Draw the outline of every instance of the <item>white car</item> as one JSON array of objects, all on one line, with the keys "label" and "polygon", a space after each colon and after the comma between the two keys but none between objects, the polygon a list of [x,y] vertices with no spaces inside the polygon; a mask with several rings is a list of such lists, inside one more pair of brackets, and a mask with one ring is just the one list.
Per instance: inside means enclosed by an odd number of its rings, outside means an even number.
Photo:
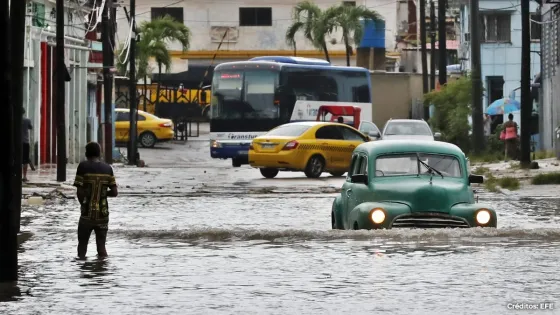
[{"label": "white car", "polygon": [[423,120],[411,119],[391,119],[385,124],[379,140],[396,140],[400,139],[421,140],[439,140],[441,136],[440,132],[433,133],[427,122]]}]

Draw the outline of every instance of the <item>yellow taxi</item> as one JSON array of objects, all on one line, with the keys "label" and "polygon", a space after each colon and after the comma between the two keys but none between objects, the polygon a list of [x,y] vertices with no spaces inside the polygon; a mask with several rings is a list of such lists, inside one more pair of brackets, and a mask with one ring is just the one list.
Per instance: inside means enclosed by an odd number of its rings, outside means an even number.
[{"label": "yellow taxi", "polygon": [[[141,145],[149,148],[154,147],[157,142],[169,141],[174,138],[174,127],[172,121],[169,119],[164,119],[138,109],[137,125],[138,135],[138,140]],[[115,142],[126,142],[129,140],[130,122],[130,110],[125,108],[115,109],[116,120],[115,125]]]},{"label": "yellow taxi", "polygon": [[273,178],[281,171],[302,171],[310,178],[319,178],[323,172],[328,172],[334,176],[342,176],[349,168],[353,151],[355,147],[362,143],[370,141],[370,138],[352,127],[341,123],[309,121],[310,122],[297,122],[285,124],[275,128],[263,135],[253,139],[249,149],[249,164],[255,168],[259,168],[262,175],[267,178]]}]

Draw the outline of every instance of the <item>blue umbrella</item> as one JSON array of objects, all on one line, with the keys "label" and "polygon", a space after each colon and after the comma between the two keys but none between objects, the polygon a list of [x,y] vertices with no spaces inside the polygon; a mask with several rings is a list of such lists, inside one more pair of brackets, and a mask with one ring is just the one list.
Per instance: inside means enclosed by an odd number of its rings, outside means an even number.
[{"label": "blue umbrella", "polygon": [[486,112],[487,114],[492,115],[496,115],[507,114],[511,112],[520,110],[520,103],[514,99],[508,98],[503,98],[493,102],[490,106],[487,107]]}]

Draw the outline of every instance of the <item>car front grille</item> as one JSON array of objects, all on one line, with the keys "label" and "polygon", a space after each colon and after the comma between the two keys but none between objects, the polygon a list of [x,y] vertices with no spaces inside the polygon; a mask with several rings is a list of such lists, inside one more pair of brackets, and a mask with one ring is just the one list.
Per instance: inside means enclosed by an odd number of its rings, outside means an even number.
[{"label": "car front grille", "polygon": [[392,223],[392,228],[469,228],[470,226],[468,222],[460,217],[456,217],[441,213],[417,213],[415,214],[410,214],[398,216]]}]

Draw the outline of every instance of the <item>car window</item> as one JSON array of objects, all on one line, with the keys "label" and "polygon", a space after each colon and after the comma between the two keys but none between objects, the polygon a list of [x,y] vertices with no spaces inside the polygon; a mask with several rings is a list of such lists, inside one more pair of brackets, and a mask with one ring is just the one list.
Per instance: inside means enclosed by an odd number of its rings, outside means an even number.
[{"label": "car window", "polygon": [[371,122],[370,122],[365,121],[361,122],[359,130],[363,133],[367,135],[368,134],[371,132],[378,132],[379,134],[379,130],[375,124]]},{"label": "car window", "polygon": [[388,124],[385,131],[385,135],[420,135],[431,136],[432,134],[431,130],[428,125],[423,122],[393,122]]},{"label": "car window", "polygon": [[145,121],[146,119],[146,117],[144,115],[140,114],[138,114],[137,117],[137,121]]},{"label": "car window", "polygon": [[411,175],[426,174],[431,174],[428,168],[418,161],[418,157],[423,162],[442,173],[444,177],[461,177],[461,171],[458,159],[452,156],[446,155],[431,154],[419,153],[418,156],[415,152],[408,154],[396,154],[380,156],[375,161],[375,177]]},{"label": "car window", "polygon": [[336,126],[323,126],[317,130],[315,135],[316,139],[320,139],[339,140],[343,140],[343,137],[341,132],[336,127]]},{"label": "car window", "polygon": [[281,126],[274,129],[268,132],[266,135],[271,136],[281,136],[296,137],[301,135],[311,127],[312,126],[304,125],[284,125],[286,126]]},{"label": "car window", "polygon": [[118,112],[117,114],[116,121],[129,121],[129,112]]},{"label": "car window", "polygon": [[368,174],[368,160],[367,156],[362,156],[361,161],[360,167],[359,174],[363,174],[367,176]]},{"label": "car window", "polygon": [[351,141],[360,141],[365,142],[366,140],[364,136],[350,128],[342,126],[336,126],[337,129],[342,133],[343,137],[344,140]]},{"label": "car window", "polygon": [[349,178],[353,175],[355,174],[354,171],[354,169],[359,169],[359,162],[360,156],[356,154],[355,153],[352,157],[351,165],[349,170],[347,174],[348,179]]}]

